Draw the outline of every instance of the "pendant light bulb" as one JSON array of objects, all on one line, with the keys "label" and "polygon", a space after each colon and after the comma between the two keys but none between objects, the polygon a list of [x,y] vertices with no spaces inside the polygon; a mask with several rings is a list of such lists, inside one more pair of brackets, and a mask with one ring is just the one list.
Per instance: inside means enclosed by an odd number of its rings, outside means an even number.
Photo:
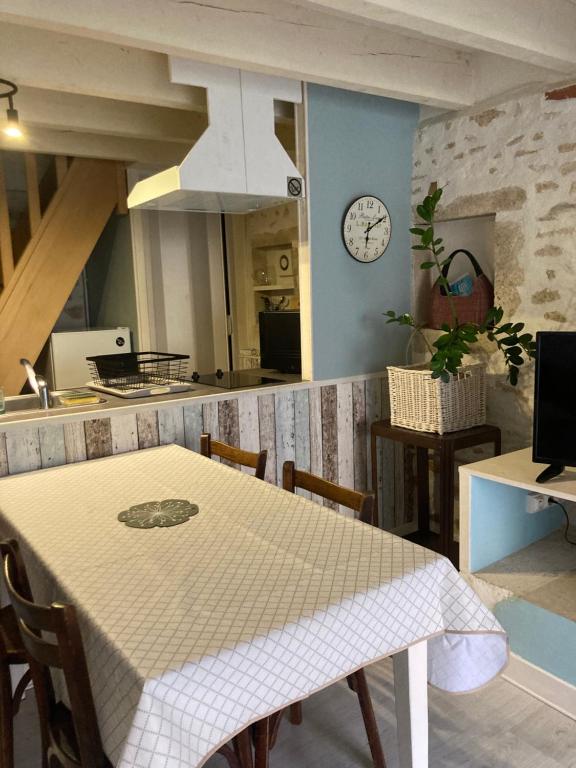
[{"label": "pendant light bulb", "polygon": [[19,124],[19,119],[17,110],[11,107],[7,111],[7,125],[3,129],[3,133],[10,138],[23,138],[23,133]]}]

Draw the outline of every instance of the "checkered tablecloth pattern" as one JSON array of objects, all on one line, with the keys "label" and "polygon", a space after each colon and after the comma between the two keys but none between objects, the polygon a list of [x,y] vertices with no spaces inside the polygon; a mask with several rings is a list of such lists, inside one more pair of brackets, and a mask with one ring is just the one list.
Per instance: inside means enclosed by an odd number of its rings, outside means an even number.
[{"label": "checkered tablecloth pattern", "polygon": [[[428,637],[430,682],[447,690],[460,692],[481,686],[501,671],[507,660],[507,641],[501,627],[445,558],[390,534],[361,523],[179,447],[169,446],[0,479],[0,525],[3,535],[14,535],[21,543],[38,601],[72,601],[78,608],[103,744],[112,762],[122,768],[188,768],[201,765],[223,743],[249,723],[293,701],[300,700],[358,668]],[[128,527],[116,520],[119,512],[138,503],[171,498],[186,499],[200,506],[200,513],[178,527],[142,530]]]}]

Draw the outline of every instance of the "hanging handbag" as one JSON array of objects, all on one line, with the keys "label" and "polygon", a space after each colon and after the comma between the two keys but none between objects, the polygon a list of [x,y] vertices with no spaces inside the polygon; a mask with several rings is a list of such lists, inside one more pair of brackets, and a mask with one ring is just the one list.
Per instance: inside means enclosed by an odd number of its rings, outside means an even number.
[{"label": "hanging handbag", "polygon": [[[467,256],[474,268],[475,277],[471,294],[466,296],[452,295],[452,300],[456,315],[459,324],[468,323],[482,324],[485,320],[488,311],[494,304],[494,289],[475,258],[467,249],[457,249],[449,255],[442,270],[442,276],[447,279],[449,270],[453,260],[457,254],[462,253]],[[443,325],[447,324],[452,327],[453,321],[450,305],[450,298],[445,287],[438,280],[433,284],[432,293],[429,327],[433,329],[441,329]]]}]

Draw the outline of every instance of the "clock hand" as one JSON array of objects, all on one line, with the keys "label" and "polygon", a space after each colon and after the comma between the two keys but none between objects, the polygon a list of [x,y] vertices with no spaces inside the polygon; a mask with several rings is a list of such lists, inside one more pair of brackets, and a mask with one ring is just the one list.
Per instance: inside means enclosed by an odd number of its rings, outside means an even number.
[{"label": "clock hand", "polygon": [[382,217],[372,224],[368,226],[367,233],[371,231],[371,229],[378,225],[381,222],[387,217],[383,216]]}]

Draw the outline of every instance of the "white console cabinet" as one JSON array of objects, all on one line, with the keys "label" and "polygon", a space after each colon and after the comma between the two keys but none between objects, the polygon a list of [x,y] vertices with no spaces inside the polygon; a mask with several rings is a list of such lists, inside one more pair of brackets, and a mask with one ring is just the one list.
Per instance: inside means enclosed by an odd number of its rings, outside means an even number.
[{"label": "white console cabinet", "polygon": [[[568,470],[545,485],[536,484],[536,478],[544,466],[531,462],[531,449],[526,449],[460,467],[460,567],[464,575],[483,600],[494,612],[509,635],[512,655],[506,675],[511,681],[576,719],[576,557],[576,548],[564,540],[565,516],[561,506],[547,503],[550,496],[561,502],[576,502],[576,470]],[[527,498],[534,493],[544,494],[546,506],[539,512],[528,512],[535,505]],[[576,539],[576,530],[572,529],[572,538]]]}]

